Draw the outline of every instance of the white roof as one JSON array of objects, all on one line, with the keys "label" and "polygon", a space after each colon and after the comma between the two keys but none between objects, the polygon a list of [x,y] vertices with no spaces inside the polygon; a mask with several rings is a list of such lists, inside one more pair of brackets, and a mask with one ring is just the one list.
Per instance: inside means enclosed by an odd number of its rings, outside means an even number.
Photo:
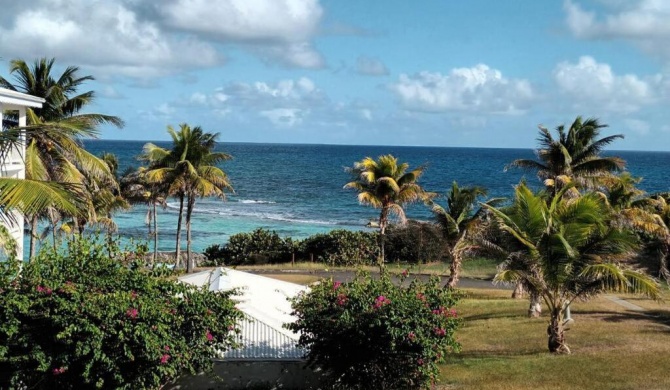
[{"label": "white roof", "polygon": [[10,105],[15,106],[23,106],[28,107],[41,108],[46,99],[37,97],[32,95],[26,94],[3,88],[0,88],[0,104]]},{"label": "white roof", "polygon": [[300,292],[309,290],[307,287],[228,268],[221,267],[210,271],[205,271],[180,277],[179,281],[199,286],[207,286],[213,291],[239,290],[239,295],[232,298],[239,303],[235,306],[249,317],[240,322],[241,333],[238,341],[242,344],[242,348],[225,352],[224,357],[236,359],[283,359],[288,358],[295,359],[300,358],[304,355],[304,351],[295,347],[300,335],[283,328],[284,324],[293,322],[297,319],[291,315],[291,305],[287,298],[297,296]]}]

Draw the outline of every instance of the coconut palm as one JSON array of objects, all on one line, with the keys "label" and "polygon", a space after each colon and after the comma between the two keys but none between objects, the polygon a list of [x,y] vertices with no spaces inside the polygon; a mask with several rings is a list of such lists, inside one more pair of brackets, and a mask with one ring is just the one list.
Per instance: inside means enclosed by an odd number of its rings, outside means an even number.
[{"label": "coconut palm", "polygon": [[442,207],[438,204],[433,204],[432,211],[447,243],[449,256],[451,261],[449,278],[446,284],[447,288],[454,288],[458,282],[464,254],[475,249],[478,245],[469,237],[481,231],[484,226],[482,217],[484,209],[475,207],[479,198],[487,195],[486,188],[476,186],[468,187],[459,187],[455,180],[446,196],[446,206]]},{"label": "coconut palm", "polygon": [[354,180],[346,184],[343,188],[352,188],[359,192],[358,199],[361,204],[380,209],[379,222],[380,240],[379,238],[380,252],[379,266],[383,267],[385,259],[385,234],[391,214],[396,215],[402,223],[406,222],[403,206],[415,202],[428,200],[433,194],[427,193],[417,182],[426,169],[423,165],[410,171],[407,163],[398,164],[398,159],[390,155],[384,155],[375,160],[369,157],[354,163],[353,167],[345,169],[352,175]]},{"label": "coconut palm", "polygon": [[[538,160],[520,159],[514,161],[505,168],[516,167],[535,172],[549,189],[551,193],[555,194],[565,187],[574,182],[576,188],[593,188],[599,179],[612,173],[622,171],[625,167],[625,161],[618,157],[604,157],[600,154],[605,147],[618,139],[623,138],[623,135],[615,135],[599,138],[601,130],[608,126],[591,117],[584,121],[578,116],[567,130],[563,124],[556,128],[558,138],[554,138],[547,128],[540,126],[538,139],[539,147],[536,152]],[[574,194],[575,190],[570,190]]]},{"label": "coconut palm", "polygon": [[[90,198],[90,194],[86,192],[84,183],[86,177],[101,181],[113,181],[108,165],[82,147],[80,139],[86,137],[96,137],[98,133],[97,126],[101,124],[112,124],[121,127],[123,123],[118,117],[92,113],[81,114],[81,110],[93,101],[95,95],[93,90],[78,94],[77,90],[87,81],[93,80],[93,76],[79,76],[79,68],[71,66],[66,68],[62,74],[56,78],[52,74],[54,59],[41,58],[33,63],[32,67],[22,60],[13,60],[10,64],[10,73],[14,75],[14,83],[0,76],[0,86],[12,90],[43,98],[45,102],[42,108],[32,108],[27,110],[26,147],[26,179],[41,181],[77,184],[77,191],[72,195],[78,198]],[[26,215],[30,221],[31,233],[31,258],[34,254],[37,220],[45,214]],[[13,118],[9,116],[10,126]]]},{"label": "coconut palm", "polygon": [[232,158],[227,153],[213,151],[217,143],[218,134],[206,133],[198,126],[192,128],[186,124],[181,124],[178,132],[168,126],[168,132],[173,140],[173,148],[169,151],[152,144],[145,145],[144,160],[154,161],[154,166],[145,174],[149,183],[169,183],[168,194],[179,197],[180,205],[177,232],[176,261],[179,265],[181,225],[184,204],[186,200],[187,261],[186,268],[189,273],[193,271],[194,264],[191,259],[191,219],[197,197],[212,196],[225,197],[225,191],[232,191],[232,187],[225,172],[215,165]]},{"label": "coconut palm", "polygon": [[522,281],[537,291],[546,304],[550,314],[550,320],[547,331],[549,351],[555,353],[571,353],[565,341],[564,326],[566,310],[573,301],[587,299],[605,291],[614,291],[645,294],[654,298],[658,298],[659,288],[654,279],[640,272],[624,267],[620,262],[632,254],[637,246],[636,236],[630,231],[614,227],[611,223],[613,216],[610,208],[599,194],[590,193],[574,198],[565,195],[569,187],[564,188],[548,203],[543,197],[531,192],[524,183],[516,187],[514,203],[505,209],[484,205],[493,214],[496,223],[504,235],[500,243],[501,249],[507,252],[507,259],[501,265],[494,281],[515,283]]},{"label": "coconut palm", "polygon": [[147,213],[145,221],[149,229],[149,236],[153,237],[154,247],[152,258],[152,262],[156,262],[158,247],[158,239],[157,206],[164,208],[167,206],[166,200],[168,188],[167,183],[157,184],[149,183],[146,178],[147,167],[142,167],[136,170],[131,170],[124,174],[120,181],[121,193],[124,198],[132,204],[147,204]]}]

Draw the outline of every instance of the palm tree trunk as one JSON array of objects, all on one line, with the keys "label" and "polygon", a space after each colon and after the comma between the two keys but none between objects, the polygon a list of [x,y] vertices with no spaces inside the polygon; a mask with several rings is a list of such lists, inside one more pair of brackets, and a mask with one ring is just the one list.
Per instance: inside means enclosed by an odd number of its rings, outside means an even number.
[{"label": "palm tree trunk", "polygon": [[38,226],[38,219],[37,215],[31,216],[30,231],[29,255],[29,260],[31,260],[35,257],[36,251],[37,232]]},{"label": "palm tree trunk", "polygon": [[187,273],[192,273],[194,270],[194,265],[192,261],[191,254],[191,220],[192,212],[194,207],[195,199],[195,195],[189,193],[187,203],[186,223],[187,241]]},{"label": "palm tree trunk", "polygon": [[153,206],[153,216],[154,232],[153,230],[154,238],[154,248],[152,260],[152,265],[155,264],[157,257],[157,248],[158,238],[157,219],[156,204],[154,201]]},{"label": "palm tree trunk", "polygon": [[453,289],[457,284],[459,280],[460,272],[462,265],[462,258],[459,246],[460,238],[458,243],[456,243],[450,254],[451,254],[452,261],[450,267],[450,275],[446,285],[447,288]]},{"label": "palm tree trunk", "polygon": [[514,289],[511,297],[514,299],[521,299],[525,297],[525,290],[522,282],[517,282]]},{"label": "palm tree trunk", "polygon": [[530,291],[530,303],[528,311],[528,316],[532,318],[536,318],[541,316],[542,309],[541,304],[541,295],[534,291]]},{"label": "palm tree trunk", "polygon": [[181,230],[183,213],[184,203],[184,195],[182,192],[179,196],[180,202],[178,219],[177,226],[176,249],[175,254],[176,252],[175,265],[175,271],[181,264],[180,260],[181,238]]},{"label": "palm tree trunk", "polygon": [[387,207],[382,207],[382,210],[380,214],[379,226],[380,228],[379,244],[380,248],[380,254],[378,263],[381,272],[383,270],[385,262],[385,231],[387,226],[388,220],[388,211]]},{"label": "palm tree trunk", "polygon": [[551,320],[548,326],[547,332],[548,336],[548,348],[551,353],[562,354],[570,354],[570,350],[565,341],[565,337],[563,323],[563,317],[562,310],[560,307],[552,310],[551,315]]}]

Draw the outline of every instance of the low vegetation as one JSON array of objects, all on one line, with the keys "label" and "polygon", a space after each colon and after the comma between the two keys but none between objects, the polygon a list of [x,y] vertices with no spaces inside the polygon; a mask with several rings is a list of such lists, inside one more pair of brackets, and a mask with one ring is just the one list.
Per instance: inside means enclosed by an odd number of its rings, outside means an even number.
[{"label": "low vegetation", "polygon": [[382,273],[378,279],[371,278],[368,274],[359,274],[352,282],[325,281],[313,287],[311,291],[292,300],[293,308],[298,320],[286,326],[291,330],[301,332],[299,345],[307,350],[308,363],[324,369],[328,384],[337,389],[411,389],[428,388],[439,373],[437,364],[445,361],[447,355],[459,350],[460,346],[455,339],[455,332],[461,322],[454,307],[459,298],[453,291],[443,289],[436,277],[425,283],[415,279],[412,283],[395,284],[387,273]]},{"label": "low vegetation", "polygon": [[232,292],[212,292],[178,283],[146,270],[135,260],[142,257],[140,252],[120,250],[113,242],[102,244],[85,239],[69,241],[66,249],[44,250],[18,273],[14,262],[0,262],[0,388],[63,389],[116,388],[157,389],[185,373],[193,374],[211,369],[212,359],[233,346],[237,320],[242,316],[230,298]]}]

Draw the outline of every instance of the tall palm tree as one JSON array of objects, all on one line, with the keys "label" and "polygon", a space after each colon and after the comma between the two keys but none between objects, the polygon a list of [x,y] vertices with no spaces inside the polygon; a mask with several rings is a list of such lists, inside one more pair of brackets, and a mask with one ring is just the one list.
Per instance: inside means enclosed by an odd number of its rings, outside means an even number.
[{"label": "tall palm tree", "polygon": [[352,188],[359,192],[358,199],[361,204],[380,209],[379,221],[380,237],[379,241],[380,249],[379,265],[383,268],[385,259],[385,234],[389,221],[389,214],[395,214],[403,224],[406,220],[403,206],[410,203],[427,200],[434,195],[426,192],[417,182],[425,170],[424,165],[409,171],[409,164],[405,163],[398,164],[398,159],[391,155],[384,155],[375,160],[369,157],[354,163],[353,167],[345,169],[353,176],[353,181],[345,184],[344,188]]},{"label": "tall palm tree", "polygon": [[181,226],[184,202],[186,201],[187,258],[187,272],[192,272],[194,265],[191,258],[191,224],[192,214],[197,197],[212,196],[225,197],[225,190],[232,191],[232,187],[225,172],[215,165],[232,158],[228,154],[214,151],[219,134],[206,133],[198,126],[192,128],[186,124],[181,124],[178,132],[168,126],[168,132],[173,140],[173,147],[170,151],[158,147],[152,144],[145,145],[144,159],[155,162],[153,166],[147,173],[147,178],[150,183],[169,183],[168,193],[180,199],[180,206],[177,231],[176,263],[179,264]]},{"label": "tall palm tree", "polygon": [[541,196],[534,194],[523,183],[516,187],[514,203],[505,209],[485,205],[492,213],[499,228],[504,234],[500,249],[508,253],[507,259],[501,266],[495,281],[516,283],[521,280],[538,292],[550,311],[550,320],[547,331],[549,351],[555,353],[571,353],[565,341],[564,324],[566,310],[574,300],[590,298],[604,291],[615,291],[646,294],[657,299],[660,289],[655,280],[645,274],[624,267],[620,262],[632,254],[637,245],[636,236],[627,230],[616,228],[610,223],[613,217],[611,210],[599,194],[591,193],[575,198],[564,196],[570,187],[563,188],[549,203]]},{"label": "tall palm tree", "polygon": [[593,188],[599,179],[612,173],[622,171],[625,167],[625,161],[618,157],[604,157],[600,154],[605,147],[618,139],[623,138],[623,135],[615,135],[599,138],[601,130],[608,126],[591,117],[584,121],[579,115],[567,130],[563,124],[556,128],[557,138],[555,138],[547,128],[540,126],[538,139],[539,147],[536,152],[538,160],[520,159],[514,161],[505,168],[516,167],[535,172],[548,188],[552,194],[556,194],[564,187],[574,182],[576,187]]},{"label": "tall palm tree", "polygon": [[[26,179],[40,181],[77,184],[77,191],[72,195],[78,198],[91,196],[85,190],[84,182],[86,177],[91,177],[97,180],[111,180],[110,168],[103,161],[85,150],[79,140],[84,137],[97,137],[99,124],[112,124],[120,127],[124,123],[115,116],[91,113],[81,114],[81,110],[93,101],[95,96],[93,90],[78,94],[77,90],[87,81],[93,80],[93,76],[79,76],[79,68],[71,66],[66,68],[62,74],[55,78],[52,73],[55,60],[43,58],[35,61],[31,67],[23,60],[17,59],[10,61],[10,73],[14,75],[14,83],[0,76],[0,86],[12,90],[43,98],[45,102],[42,108],[27,109],[26,148]],[[37,220],[45,214],[26,215],[30,221],[31,235],[30,254],[34,257]]]},{"label": "tall palm tree", "polygon": [[152,259],[152,263],[156,262],[158,249],[158,239],[157,206],[164,208],[167,206],[166,200],[168,188],[166,183],[149,183],[146,177],[147,167],[142,167],[136,170],[132,170],[124,174],[120,180],[121,194],[126,200],[132,204],[146,204],[148,207],[146,218],[146,222],[149,229],[149,236],[153,238],[154,244]]},{"label": "tall palm tree", "polygon": [[484,226],[483,219],[484,209],[475,207],[479,198],[487,195],[486,188],[477,186],[465,187],[459,187],[455,180],[451,188],[446,195],[446,206],[443,207],[437,203],[433,204],[432,211],[446,241],[451,262],[450,267],[450,275],[445,287],[454,288],[458,282],[464,254],[476,248],[477,243],[469,238],[481,231]]}]

